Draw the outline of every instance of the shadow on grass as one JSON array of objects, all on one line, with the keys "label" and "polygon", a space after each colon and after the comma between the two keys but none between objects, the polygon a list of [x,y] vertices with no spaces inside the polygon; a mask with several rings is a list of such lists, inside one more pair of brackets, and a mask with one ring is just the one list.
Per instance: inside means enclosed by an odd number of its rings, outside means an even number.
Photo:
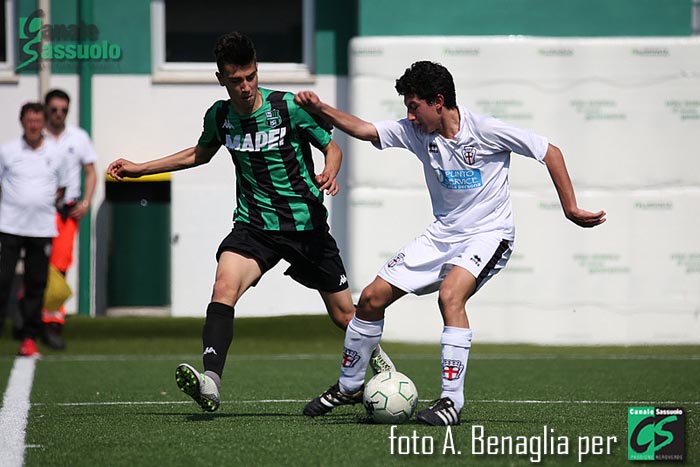
[{"label": "shadow on grass", "polygon": [[283,413],[202,413],[198,414],[170,414],[173,415],[184,415],[188,421],[194,422],[209,421],[219,419],[236,418],[249,417],[253,418],[274,417],[298,417],[298,415]]}]

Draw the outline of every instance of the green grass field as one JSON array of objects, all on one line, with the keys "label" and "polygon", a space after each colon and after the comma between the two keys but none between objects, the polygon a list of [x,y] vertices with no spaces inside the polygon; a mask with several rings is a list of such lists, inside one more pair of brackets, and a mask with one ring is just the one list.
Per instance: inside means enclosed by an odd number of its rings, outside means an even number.
[{"label": "green grass field", "polygon": [[[324,417],[309,419],[300,414],[305,403],[336,380],[343,335],[323,316],[262,319],[238,319],[224,377],[221,408],[213,414],[205,414],[176,388],[173,369],[182,361],[201,366],[201,319],[111,318],[70,318],[67,327],[67,352],[46,351],[35,370],[26,435],[25,466],[245,466],[268,465],[312,466],[463,465],[532,465],[529,455],[473,455],[472,426],[482,426],[486,435],[543,437],[545,426],[549,437],[568,439],[568,454],[541,454],[541,465],[573,465],[579,462],[579,437],[591,441],[593,436],[616,437],[608,453],[584,456],[584,465],[655,465],[660,463],[627,462],[627,407],[636,405],[681,406],[686,410],[685,440],[687,465],[700,465],[698,414],[700,401],[700,347],[562,347],[473,345],[469,364],[462,426],[450,429],[420,425],[412,419],[396,428],[394,441],[389,440],[390,426],[366,424],[362,406],[343,407]],[[399,368],[416,382],[420,399],[419,410],[439,395],[439,345],[383,344]],[[0,391],[5,389],[18,345],[6,332],[0,343]],[[433,440],[433,454],[425,453]]]}]

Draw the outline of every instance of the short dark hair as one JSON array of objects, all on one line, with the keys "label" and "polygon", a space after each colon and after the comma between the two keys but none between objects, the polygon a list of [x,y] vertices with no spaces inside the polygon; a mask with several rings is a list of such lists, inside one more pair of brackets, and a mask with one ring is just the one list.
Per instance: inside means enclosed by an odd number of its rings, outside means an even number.
[{"label": "short dark hair", "polygon": [[44,105],[39,102],[28,102],[23,105],[20,112],[20,121],[22,120],[27,112],[44,113]]},{"label": "short dark hair", "polygon": [[456,107],[456,96],[454,82],[451,74],[445,67],[438,63],[427,61],[419,61],[412,64],[396,82],[395,88],[400,96],[413,95],[432,104],[435,100],[438,94],[443,95],[446,108],[451,109]]},{"label": "short dark hair", "polygon": [[227,64],[234,65],[247,65],[256,61],[256,52],[254,44],[250,38],[238,32],[232,32],[219,37],[214,49],[214,54],[219,71],[222,71],[223,66]]},{"label": "short dark hair", "polygon": [[70,98],[68,94],[64,91],[60,89],[51,89],[46,95],[44,101],[44,105],[48,106],[49,102],[54,98],[58,98],[63,99],[70,103]]}]

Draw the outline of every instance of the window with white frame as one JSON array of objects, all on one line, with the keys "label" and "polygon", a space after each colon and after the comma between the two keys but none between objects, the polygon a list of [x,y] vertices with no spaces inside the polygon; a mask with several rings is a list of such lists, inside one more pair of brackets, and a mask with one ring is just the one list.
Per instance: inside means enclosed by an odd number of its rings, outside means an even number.
[{"label": "window with white frame", "polygon": [[13,63],[14,63],[12,50],[12,46],[14,43],[13,33],[14,29],[11,22],[13,18],[13,9],[11,0],[0,1],[0,72],[7,73],[13,73]]},{"label": "window with white frame", "polygon": [[15,68],[16,62],[16,51],[18,43],[17,31],[15,22],[16,20],[16,0],[0,0],[0,83],[17,83],[18,79]]},{"label": "window with white frame", "polygon": [[0,63],[6,63],[9,55],[7,50],[8,42],[7,34],[8,30],[7,26],[6,21],[8,17],[7,7],[7,3],[3,3],[2,7],[0,10]]},{"label": "window with white frame", "polygon": [[255,43],[262,81],[307,81],[311,79],[312,65],[312,50],[314,27],[314,0],[267,0],[263,2],[207,0],[151,0],[152,29],[152,52],[154,81],[198,81],[202,79],[211,80],[211,71],[215,69],[213,51],[216,40],[220,35],[233,31],[238,31],[250,37]]}]

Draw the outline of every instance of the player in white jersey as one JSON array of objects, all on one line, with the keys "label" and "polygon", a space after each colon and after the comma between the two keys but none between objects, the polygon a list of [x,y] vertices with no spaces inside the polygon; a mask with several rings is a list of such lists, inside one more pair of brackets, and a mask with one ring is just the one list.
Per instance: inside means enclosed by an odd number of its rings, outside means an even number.
[{"label": "player in white jersey", "polygon": [[453,79],[446,67],[432,62],[422,61],[412,64],[395,83],[407,109],[407,117],[399,121],[368,122],[323,103],[313,92],[303,91],[296,95],[296,102],[309,111],[322,117],[353,137],[371,142],[378,148],[398,147],[410,150],[421,161],[435,219],[420,236],[405,246],[383,266],[375,280],[362,291],[355,316],[346,330],[344,357],[338,382],[306,406],[304,413],[310,416],[323,415],[339,405],[356,403],[361,399],[369,350],[379,342],[382,333],[385,309],[399,298],[411,292],[418,295],[439,291],[438,302],[444,324],[441,340],[442,350],[442,392],[440,397],[418,413],[416,418],[430,425],[459,425],[464,401],[464,381],[472,335],[466,312],[466,302],[484,283],[506,265],[513,247],[514,228],[508,178],[511,151],[529,157],[546,165],[567,218],[581,227],[592,227],[605,222],[605,211],[591,212],[579,208],[561,151],[543,137],[487,116],[474,114],[457,104]]}]

